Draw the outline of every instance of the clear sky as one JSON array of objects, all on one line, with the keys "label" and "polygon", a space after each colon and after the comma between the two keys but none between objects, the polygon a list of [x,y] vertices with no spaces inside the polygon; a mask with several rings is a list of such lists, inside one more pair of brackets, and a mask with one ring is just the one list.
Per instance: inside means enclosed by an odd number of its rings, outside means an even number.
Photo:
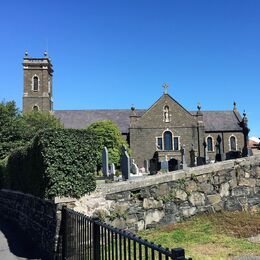
[{"label": "clear sky", "polygon": [[260,23],[260,0],[114,0],[73,0],[58,0],[32,1],[10,0],[0,2],[0,45],[1,57],[0,100],[15,100],[20,109],[22,105],[23,81],[22,61],[26,48],[30,57],[42,57],[46,48],[54,65],[54,109],[70,109],[129,108],[133,105],[137,108],[149,108],[163,93],[162,83],[166,81],[170,85],[169,94],[189,110],[196,110],[197,102],[201,102],[202,110],[232,110],[234,99],[241,114],[246,110],[249,119],[250,135],[260,137]]}]

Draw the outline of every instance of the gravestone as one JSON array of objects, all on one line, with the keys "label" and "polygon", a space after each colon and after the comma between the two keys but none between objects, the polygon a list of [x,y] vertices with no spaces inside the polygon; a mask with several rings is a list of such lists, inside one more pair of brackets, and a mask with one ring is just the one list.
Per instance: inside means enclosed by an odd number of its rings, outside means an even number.
[{"label": "gravestone", "polygon": [[166,160],[164,161],[162,161],[161,164],[161,171],[165,171],[168,172],[169,168],[168,170],[169,165],[168,167],[168,161]]},{"label": "gravestone", "polygon": [[241,155],[241,151],[230,151],[226,153],[226,160],[234,159],[241,158],[242,154]]},{"label": "gravestone", "polygon": [[129,179],[130,175],[130,158],[125,147],[123,146],[121,150],[121,157],[120,164],[122,175],[122,179],[125,181]]},{"label": "gravestone", "polygon": [[208,164],[209,163],[209,159],[208,154],[207,145],[206,141],[203,142],[204,152],[205,164]]},{"label": "gravestone", "polygon": [[130,168],[130,172],[134,174],[139,174],[139,169],[137,165],[137,163],[136,165],[133,158],[132,160],[132,164]]},{"label": "gravestone", "polygon": [[151,158],[153,159],[150,159],[149,166],[149,171],[151,175],[153,175],[157,173],[157,163],[158,163],[156,159],[155,158]]},{"label": "gravestone", "polygon": [[148,173],[149,173],[149,160],[145,160],[144,163],[145,172]]},{"label": "gravestone", "polygon": [[102,172],[104,177],[108,177],[109,175],[108,159],[108,151],[106,147],[104,147],[102,153]]},{"label": "gravestone", "polygon": [[113,162],[110,166],[110,175],[115,175],[115,166]]},{"label": "gravestone", "polygon": [[158,152],[155,152],[152,159],[149,162],[150,167],[149,168],[150,174],[152,174],[152,175],[157,173],[161,168],[161,162],[160,164],[159,159]]},{"label": "gravestone", "polygon": [[217,162],[225,160],[224,159],[224,155],[222,151],[223,149],[222,150],[222,146],[221,142],[222,144],[222,140],[220,136],[221,135],[218,135],[217,140],[216,149],[217,147],[217,153],[215,157],[215,161]]},{"label": "gravestone", "polygon": [[168,162],[168,166],[170,167],[168,167],[170,172],[173,171],[180,169],[180,162],[177,160],[173,158],[171,158]]},{"label": "gravestone", "polygon": [[182,145],[181,150],[181,159],[182,157],[181,162],[180,168],[185,170],[186,168],[187,170],[186,158],[185,145]]},{"label": "gravestone", "polygon": [[193,146],[193,144],[190,151],[190,167],[194,167],[195,165],[195,152]]},{"label": "gravestone", "polygon": [[205,163],[205,158],[203,157],[197,157],[197,166],[204,165]]}]

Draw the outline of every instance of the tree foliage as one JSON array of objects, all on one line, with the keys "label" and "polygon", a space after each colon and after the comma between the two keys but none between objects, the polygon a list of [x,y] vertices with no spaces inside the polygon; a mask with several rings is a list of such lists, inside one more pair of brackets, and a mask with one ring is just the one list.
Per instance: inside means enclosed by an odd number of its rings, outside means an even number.
[{"label": "tree foliage", "polygon": [[34,111],[23,114],[18,110],[14,101],[10,101],[6,102],[2,101],[0,104],[0,160],[4,158],[10,154],[15,148],[21,147],[28,143],[36,134],[40,130],[51,128],[61,128],[62,126],[59,120],[49,113],[47,112],[40,112]]},{"label": "tree foliage", "polygon": [[124,144],[128,149],[128,145],[126,141],[122,136],[120,131],[115,123],[114,123],[110,120],[103,120],[94,123],[90,125],[87,129],[89,131],[94,133],[96,137],[96,141],[98,145],[98,151],[97,166],[98,170],[101,169],[102,163],[102,151],[104,147],[107,147],[109,156],[109,163],[113,163],[118,167],[119,165],[121,148]]},{"label": "tree foliage", "polygon": [[95,178],[94,174],[96,165],[97,153],[97,146],[95,135],[85,130],[69,129],[49,129],[47,130],[38,132],[33,141],[26,146],[15,150],[8,158],[7,162],[0,163],[0,183],[3,187],[28,193],[41,197],[50,199],[59,196],[66,196],[78,198],[83,195],[94,190],[96,186]]}]

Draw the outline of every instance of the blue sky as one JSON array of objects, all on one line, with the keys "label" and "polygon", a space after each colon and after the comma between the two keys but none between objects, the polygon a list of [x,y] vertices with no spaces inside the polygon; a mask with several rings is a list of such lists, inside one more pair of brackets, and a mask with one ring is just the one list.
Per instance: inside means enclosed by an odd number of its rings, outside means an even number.
[{"label": "blue sky", "polygon": [[136,108],[148,108],[159,98],[163,91],[162,84],[167,81],[170,85],[169,94],[189,110],[196,110],[197,102],[201,102],[202,110],[232,110],[234,99],[241,114],[246,110],[251,130],[250,135],[260,137],[260,89],[260,0],[254,0],[110,0],[76,1],[63,0],[30,1],[1,1],[0,7],[1,59],[0,100],[15,100],[20,109],[22,104],[23,82],[22,59],[27,48],[30,56],[42,57],[46,48],[54,65],[54,109],[130,108],[133,104]]}]

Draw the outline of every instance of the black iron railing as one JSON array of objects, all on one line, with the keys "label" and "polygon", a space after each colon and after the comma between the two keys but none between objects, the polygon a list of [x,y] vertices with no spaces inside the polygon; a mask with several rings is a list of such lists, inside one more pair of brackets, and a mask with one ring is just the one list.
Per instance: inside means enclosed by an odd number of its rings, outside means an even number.
[{"label": "black iron railing", "polygon": [[130,232],[116,228],[104,223],[102,223],[97,219],[91,218],[67,208],[63,207],[62,214],[61,232],[62,242],[61,251],[56,259],[85,260],[162,260],[170,259],[181,260],[186,260],[184,249],[180,248],[176,248],[171,250],[147,241],[147,240],[141,238]]}]

